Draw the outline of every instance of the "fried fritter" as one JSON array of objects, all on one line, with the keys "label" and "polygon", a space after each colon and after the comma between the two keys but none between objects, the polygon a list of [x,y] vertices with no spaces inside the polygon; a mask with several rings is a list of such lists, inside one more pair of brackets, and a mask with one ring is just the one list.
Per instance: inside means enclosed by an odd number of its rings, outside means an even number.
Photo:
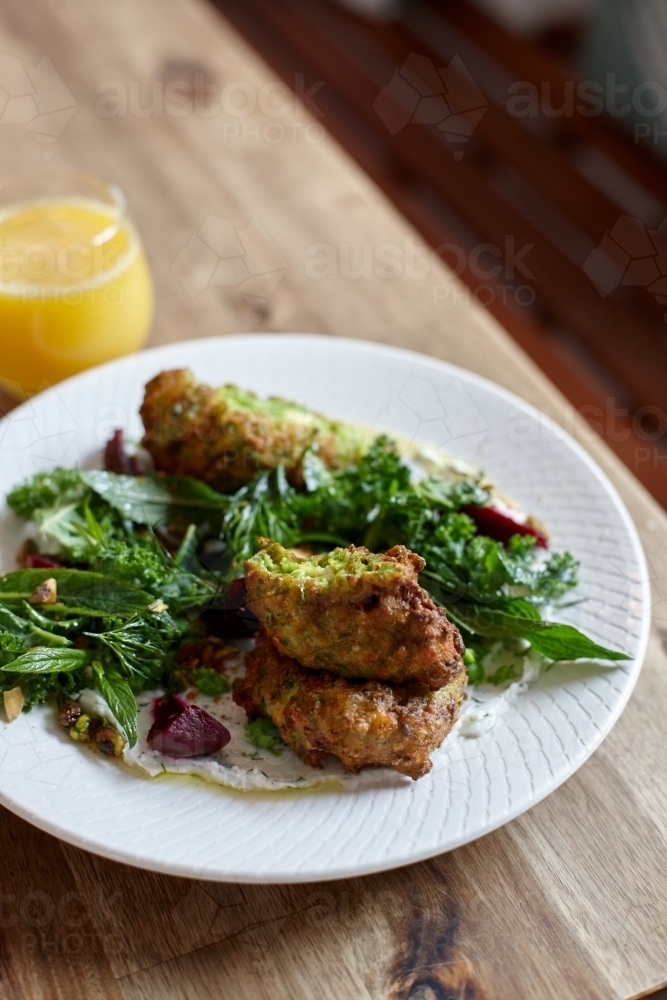
[{"label": "fried fritter", "polygon": [[339,548],[322,555],[300,558],[279,544],[261,538],[264,548],[245,563],[248,605],[281,651],[308,668],[327,671],[348,678],[373,679],[393,683],[420,682],[435,690],[451,682],[462,669],[463,642],[456,626],[450,623],[444,610],[436,605],[418,582],[418,572],[426,566],[424,560],[403,546],[395,546],[384,554],[373,554],[363,547]]},{"label": "fried fritter", "polygon": [[262,633],[253,650],[246,654],[246,675],[234,684],[233,700],[248,713],[249,720],[263,715],[271,719],[285,743],[310,765],[319,766],[327,752],[336,755],[348,771],[355,772],[367,765],[389,766],[416,780],[431,770],[430,753],[441,745],[456,721],[465,692],[467,678],[463,667],[450,685],[434,692],[419,684],[390,686],[373,681],[351,681],[325,673],[310,672],[293,659],[282,655],[267,635]]},{"label": "fried fritter", "polygon": [[158,470],[176,474],[189,475],[203,480],[222,492],[234,491],[251,480],[258,470],[274,468],[283,463],[293,482],[299,483],[302,459],[306,450],[315,443],[321,459],[332,469],[345,467],[358,459],[367,450],[369,439],[355,428],[326,418],[297,404],[274,397],[261,401],[254,393],[229,385],[215,389],[197,382],[192,373],[186,370],[164,371],[147,384],[140,412],[145,430],[143,444],[151,454]]}]

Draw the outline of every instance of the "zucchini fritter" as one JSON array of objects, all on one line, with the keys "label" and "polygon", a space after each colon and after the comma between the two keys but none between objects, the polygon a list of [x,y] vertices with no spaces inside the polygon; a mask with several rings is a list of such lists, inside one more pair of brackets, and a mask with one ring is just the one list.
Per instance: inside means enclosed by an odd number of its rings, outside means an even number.
[{"label": "zucchini fritter", "polygon": [[442,744],[457,719],[460,706],[465,697],[466,675],[463,668],[453,682],[440,690],[432,691],[420,684],[391,687],[374,681],[350,681],[325,673],[312,673],[292,659],[281,654],[267,635],[262,633],[253,650],[246,654],[246,676],[234,683],[233,700],[247,711],[248,717],[267,716],[273,721],[285,743],[310,765],[319,766],[326,752],[336,755],[347,770],[354,772],[367,765],[389,766],[416,780],[431,769],[430,753]]},{"label": "zucchini fritter", "polygon": [[423,559],[403,546],[395,546],[384,554],[373,554],[363,547],[352,546],[304,559],[277,543],[260,538],[264,548],[246,562],[247,604],[281,651],[308,668],[327,671],[348,678],[372,679],[393,683],[420,682],[435,690],[446,685],[462,671],[463,642],[458,630],[419,584],[418,573],[426,565]]},{"label": "zucchini fritter", "polygon": [[358,459],[367,449],[369,440],[356,428],[325,418],[297,404],[274,397],[261,401],[254,393],[229,385],[215,389],[197,382],[192,373],[186,370],[164,371],[147,384],[140,412],[145,430],[143,444],[151,454],[158,470],[176,474],[189,475],[203,480],[222,492],[234,491],[250,481],[258,470],[274,468],[282,463],[295,483],[299,483],[302,459],[309,446],[316,444],[320,458],[332,469],[345,467]]}]

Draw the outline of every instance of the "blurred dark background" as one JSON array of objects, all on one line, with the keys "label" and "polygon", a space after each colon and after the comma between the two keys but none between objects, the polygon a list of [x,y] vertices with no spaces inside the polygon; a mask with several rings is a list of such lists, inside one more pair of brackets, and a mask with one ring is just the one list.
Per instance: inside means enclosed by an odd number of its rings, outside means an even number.
[{"label": "blurred dark background", "polygon": [[531,356],[665,508],[667,505],[667,3],[663,0],[303,0],[213,0],[373,178],[469,288]]}]

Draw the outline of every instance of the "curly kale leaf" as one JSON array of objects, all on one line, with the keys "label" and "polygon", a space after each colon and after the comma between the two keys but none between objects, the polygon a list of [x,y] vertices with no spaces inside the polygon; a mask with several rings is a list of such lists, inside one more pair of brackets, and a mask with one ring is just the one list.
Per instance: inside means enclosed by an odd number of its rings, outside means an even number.
[{"label": "curly kale leaf", "polygon": [[221,538],[227,549],[227,560],[223,572],[225,576],[237,576],[241,574],[243,561],[251,557],[258,549],[258,537],[266,537],[278,541],[287,546],[295,544],[299,537],[297,512],[295,508],[297,494],[287,481],[284,468],[280,466],[274,470],[258,473],[252,481],[231,497],[228,509],[222,520]]},{"label": "curly kale leaf", "polygon": [[[207,581],[177,563],[160,543],[150,528],[135,525],[124,517],[118,507],[118,482],[133,478],[103,473],[96,474],[105,477],[103,483],[113,495],[115,506],[103,498],[104,490],[100,487],[99,496],[89,485],[86,478],[94,475],[73,470],[57,470],[53,473],[38,475],[10,495],[10,501],[17,513],[36,521],[45,548],[50,551],[57,550],[60,557],[68,562],[86,566],[92,571],[127,582],[173,605],[176,610],[183,610],[209,602],[216,592],[215,582]],[[192,502],[211,504],[208,493],[202,498],[199,490],[188,488],[185,492]],[[147,490],[147,480],[143,479],[141,488],[144,495]],[[178,504],[185,502],[182,494],[177,494]]]},{"label": "curly kale leaf", "polygon": [[39,473],[9,493],[7,500],[9,507],[19,516],[27,520],[34,519],[36,512],[54,507],[75,504],[83,500],[89,491],[82,479],[79,469],[68,469],[58,468],[50,472]]},{"label": "curly kale leaf", "polygon": [[13,673],[3,665],[0,669],[0,692],[8,691],[20,685],[24,696],[24,710],[28,711],[35,705],[42,703],[50,696],[54,696],[60,701],[77,696],[89,682],[85,674],[86,668],[65,672],[57,673],[25,674]]},{"label": "curly kale leaf", "polygon": [[570,554],[554,554],[549,559],[540,561],[535,556],[535,539],[530,536],[513,536],[507,546],[485,536],[479,535],[472,520],[462,513],[445,515],[432,532],[417,541],[417,549],[427,561],[427,568],[423,575],[426,588],[440,595],[449,595],[449,599],[464,599],[486,603],[507,601],[521,596],[536,604],[546,604],[554,601],[576,585],[578,564]]}]

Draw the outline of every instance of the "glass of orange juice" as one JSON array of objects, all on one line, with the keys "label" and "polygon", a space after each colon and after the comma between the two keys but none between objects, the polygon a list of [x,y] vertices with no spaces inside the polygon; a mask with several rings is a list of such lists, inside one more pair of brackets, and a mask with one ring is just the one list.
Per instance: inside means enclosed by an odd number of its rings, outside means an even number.
[{"label": "glass of orange juice", "polygon": [[141,242],[127,211],[125,199],[119,188],[91,175],[66,170],[33,172],[0,181],[0,382],[16,396],[27,396],[86,368],[139,349],[148,335],[154,308],[153,286]]}]

